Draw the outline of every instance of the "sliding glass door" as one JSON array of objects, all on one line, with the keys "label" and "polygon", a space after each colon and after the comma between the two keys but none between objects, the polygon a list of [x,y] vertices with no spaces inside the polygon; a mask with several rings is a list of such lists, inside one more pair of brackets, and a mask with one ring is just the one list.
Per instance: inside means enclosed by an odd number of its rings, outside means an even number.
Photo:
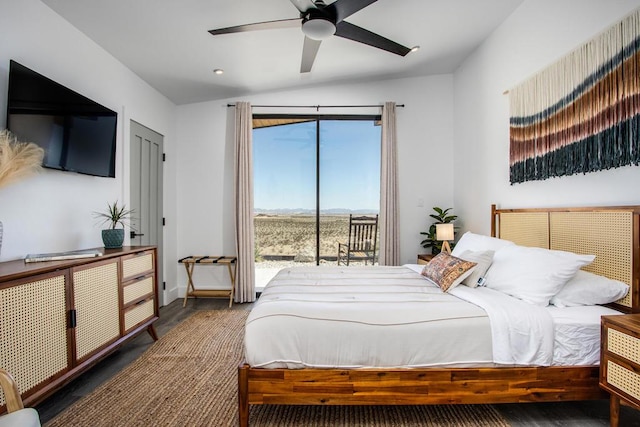
[{"label": "sliding glass door", "polygon": [[324,261],[335,266],[339,242],[347,243],[349,228],[349,214],[358,215],[375,215],[379,213],[380,197],[380,128],[374,120],[324,120],[319,122],[320,143],[319,148],[319,221],[320,263]]},{"label": "sliding glass door", "polygon": [[316,169],[317,165],[316,142],[316,122],[308,122],[254,129],[254,215],[256,255],[256,261],[293,261],[296,256],[308,262],[315,261],[316,199]]},{"label": "sliding glass door", "polygon": [[256,286],[260,287],[282,267],[302,265],[336,265],[339,242],[347,243],[349,228],[349,215],[378,214],[379,208],[380,162],[380,135],[379,116],[264,116],[254,115],[253,145],[254,149],[254,187],[256,262]]}]

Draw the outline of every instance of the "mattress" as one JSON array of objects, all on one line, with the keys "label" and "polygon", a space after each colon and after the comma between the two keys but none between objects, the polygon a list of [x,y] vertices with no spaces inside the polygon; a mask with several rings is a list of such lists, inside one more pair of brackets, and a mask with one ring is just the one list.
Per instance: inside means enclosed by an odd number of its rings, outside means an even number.
[{"label": "mattress", "polygon": [[[265,288],[248,317],[245,330],[245,360],[253,367],[276,368],[364,368],[497,366],[494,354],[504,343],[496,344],[496,327],[492,330],[491,319],[505,318],[502,313],[498,316],[484,304],[476,304],[446,293],[417,273],[418,266],[396,267],[351,267],[299,267],[281,270]],[[519,328],[503,341],[521,347],[528,340],[535,346],[537,342],[547,341],[548,361],[537,365],[595,365],[599,364],[600,316],[619,312],[603,307],[539,308],[500,293],[496,306],[509,308],[517,318],[511,322]],[[529,334],[529,328],[521,321],[529,315],[528,309],[547,320],[548,328],[521,340],[523,329]],[[466,289],[461,294],[498,292],[476,287],[477,291]],[[533,317],[532,326],[541,322],[541,318]],[[515,352],[529,353],[528,349],[517,348]],[[541,360],[536,353],[532,360]]]}]

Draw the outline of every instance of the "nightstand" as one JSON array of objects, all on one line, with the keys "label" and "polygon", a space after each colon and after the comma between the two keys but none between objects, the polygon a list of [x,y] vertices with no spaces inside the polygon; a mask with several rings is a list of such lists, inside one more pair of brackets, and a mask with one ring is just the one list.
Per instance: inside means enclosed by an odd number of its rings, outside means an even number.
[{"label": "nightstand", "polygon": [[610,426],[618,427],[619,421],[620,400],[632,407],[640,410],[640,314],[604,316],[601,319],[601,340],[600,387],[610,393]]},{"label": "nightstand", "polygon": [[417,264],[427,264],[432,260],[435,255],[431,254],[420,254],[418,255],[417,256]]}]

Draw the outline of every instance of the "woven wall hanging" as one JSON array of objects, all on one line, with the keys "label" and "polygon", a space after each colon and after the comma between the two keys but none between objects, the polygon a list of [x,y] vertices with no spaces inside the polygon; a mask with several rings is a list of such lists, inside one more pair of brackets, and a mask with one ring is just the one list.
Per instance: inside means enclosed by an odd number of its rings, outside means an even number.
[{"label": "woven wall hanging", "polygon": [[560,60],[509,91],[510,100],[510,184],[640,164],[640,8],[630,15]]}]

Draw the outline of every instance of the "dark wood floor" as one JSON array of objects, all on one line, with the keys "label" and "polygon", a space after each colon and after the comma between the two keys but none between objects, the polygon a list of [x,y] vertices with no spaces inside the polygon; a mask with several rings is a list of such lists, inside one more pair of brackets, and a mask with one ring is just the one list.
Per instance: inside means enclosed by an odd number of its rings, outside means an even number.
[{"label": "dark wood floor", "polygon": [[[608,400],[565,403],[546,403],[504,404],[495,406],[513,426],[542,427],[553,426],[582,427],[609,426]],[[87,372],[79,377],[36,407],[43,424],[52,419],[67,407],[93,390],[142,354],[153,342],[148,334],[144,333],[139,335]],[[188,302],[187,307],[183,308],[181,300],[177,300],[160,309],[160,318],[155,324],[158,335],[162,336],[179,323],[197,310],[227,309],[228,300],[207,298],[199,298]],[[620,427],[640,427],[640,412],[625,406],[621,407]],[[239,304],[232,307],[238,310],[247,310],[251,308],[251,304]]]}]

